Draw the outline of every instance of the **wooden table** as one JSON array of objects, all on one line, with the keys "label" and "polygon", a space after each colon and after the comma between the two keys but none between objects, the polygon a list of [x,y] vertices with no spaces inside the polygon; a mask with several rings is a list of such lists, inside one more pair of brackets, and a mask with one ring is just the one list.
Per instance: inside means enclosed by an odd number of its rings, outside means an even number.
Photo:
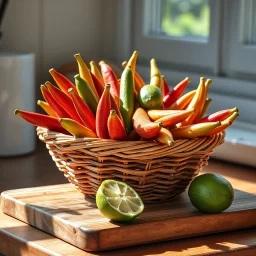
[{"label": "wooden table", "polygon": [[[0,253],[11,256],[20,255],[123,255],[168,255],[172,256],[199,255],[240,255],[245,256],[252,255],[256,255],[256,229],[252,229],[239,231],[185,239],[148,245],[140,246],[112,251],[97,253],[87,253],[56,238],[23,223],[0,212]],[[40,145],[36,153],[25,157],[4,159],[0,159],[0,191],[11,189],[54,184],[65,183],[62,173],[58,172],[46,150]],[[204,171],[218,173],[226,177],[236,189],[251,193],[256,193],[256,174],[255,169],[247,167],[238,166],[216,161],[211,161],[210,164]]]}]

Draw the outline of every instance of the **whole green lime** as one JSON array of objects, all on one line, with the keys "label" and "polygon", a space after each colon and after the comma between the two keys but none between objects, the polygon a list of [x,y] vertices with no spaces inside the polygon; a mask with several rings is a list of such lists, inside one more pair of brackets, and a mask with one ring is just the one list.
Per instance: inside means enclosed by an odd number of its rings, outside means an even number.
[{"label": "whole green lime", "polygon": [[234,191],[232,186],[228,180],[217,174],[208,173],[199,176],[194,179],[190,185],[188,192],[189,197],[192,204],[196,208],[202,212],[207,213],[218,213],[223,211],[230,207],[234,198]]},{"label": "whole green lime", "polygon": [[161,107],[163,99],[162,98],[162,93],[159,87],[158,87],[154,85],[144,85],[140,90],[138,94],[138,101],[140,106],[144,109],[158,109]]}]

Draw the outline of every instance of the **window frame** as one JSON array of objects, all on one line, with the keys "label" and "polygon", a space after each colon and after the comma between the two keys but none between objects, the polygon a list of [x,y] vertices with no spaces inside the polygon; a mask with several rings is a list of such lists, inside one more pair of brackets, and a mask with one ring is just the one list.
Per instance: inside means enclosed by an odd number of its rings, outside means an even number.
[{"label": "window frame", "polygon": [[226,41],[224,45],[224,52],[226,52],[226,63],[225,61],[223,69],[225,73],[231,76],[243,77],[250,76],[254,78],[256,77],[255,61],[256,57],[256,44],[244,44],[244,36],[241,32],[242,20],[245,18],[242,16],[246,14],[241,13],[243,1],[252,1],[250,0],[226,0],[224,4],[225,16],[224,14],[225,29],[230,33],[224,33],[224,40]]},{"label": "window frame", "polygon": [[[134,3],[134,8],[135,15],[134,17],[136,26],[134,27],[135,33],[133,44],[135,48],[140,50],[140,57],[146,60],[153,55],[157,56],[158,61],[170,63],[174,65],[179,65],[182,69],[204,70],[211,73],[217,74],[219,69],[219,40],[221,27],[220,23],[222,12],[222,6],[223,4],[221,0],[208,0],[211,8],[210,19],[210,32],[208,41],[186,40],[179,38],[163,36],[160,36],[152,34],[152,18],[147,17],[146,13],[152,13],[152,8],[157,8],[156,5],[161,2],[157,0],[139,0]],[[200,62],[196,61],[200,55]],[[180,47],[182,47],[183,51],[179,51]],[[142,15],[141,10],[145,10]],[[153,21],[157,18],[153,17]],[[218,41],[214,39],[218,37]],[[154,49],[154,53],[152,53],[152,49]]]}]

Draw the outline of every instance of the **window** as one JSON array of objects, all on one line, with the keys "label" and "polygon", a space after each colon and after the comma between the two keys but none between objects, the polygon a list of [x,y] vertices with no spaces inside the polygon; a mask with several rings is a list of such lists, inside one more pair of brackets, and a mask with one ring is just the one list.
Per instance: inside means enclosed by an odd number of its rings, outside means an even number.
[{"label": "window", "polygon": [[[167,69],[163,72],[166,77],[170,77],[174,83],[184,76],[190,76],[193,80],[198,81],[199,76],[210,76],[214,81],[214,85],[210,90],[215,93],[237,98],[237,106],[243,111],[240,120],[256,124],[256,119],[253,113],[249,114],[250,110],[255,108],[256,88],[256,0],[227,0],[223,1],[219,0],[136,0],[133,7],[134,13],[131,23],[133,34],[132,44],[130,48],[137,49],[140,53],[141,64],[147,64],[152,57],[156,58],[161,69]],[[222,98],[221,102],[225,106]],[[245,106],[244,99],[247,103]]]},{"label": "window", "polygon": [[159,21],[157,21],[161,23],[155,23],[159,28],[159,33],[167,36],[174,37],[179,37],[179,39],[188,40],[196,40],[207,41],[209,37],[209,33],[210,29],[209,25],[210,23],[210,11],[209,4],[207,0],[184,0],[180,1],[176,0],[164,0],[160,2],[161,9],[161,13]]},{"label": "window", "polygon": [[[147,78],[149,71],[149,62],[150,58],[156,58],[162,74],[166,77],[170,85],[175,84],[188,75],[194,83],[189,86],[194,88],[201,75],[214,79],[210,91],[210,95],[214,100],[210,110],[212,112],[235,106],[239,107],[240,115],[236,129],[230,128],[227,134],[227,141],[236,148],[227,148],[220,154],[225,157],[225,151],[232,150],[235,161],[243,162],[243,158],[256,166],[255,154],[256,150],[256,131],[255,127],[256,121],[255,111],[256,107],[256,0],[137,0],[132,2],[130,10],[130,29],[131,33],[130,52],[134,49],[140,51],[138,71]],[[244,148],[237,156],[235,154],[238,144],[250,145],[247,155],[243,157]]]},{"label": "window", "polygon": [[142,58],[148,59],[154,55],[159,61],[169,64],[169,66],[176,67],[180,70],[201,71],[209,73],[217,73],[218,67],[218,55],[219,47],[218,40],[220,27],[219,22],[219,14],[217,11],[221,5],[219,1],[195,0],[149,0],[145,1],[140,0],[135,2],[135,25],[136,23],[134,42],[134,47],[139,50]]},{"label": "window", "polygon": [[254,61],[256,58],[256,0],[225,0],[227,1],[216,0],[137,0],[135,4],[134,24],[136,24],[133,43],[133,48],[139,49],[141,57],[147,60],[153,56],[159,61],[174,69],[181,70],[232,77],[248,80],[255,80],[256,76],[256,71]]}]

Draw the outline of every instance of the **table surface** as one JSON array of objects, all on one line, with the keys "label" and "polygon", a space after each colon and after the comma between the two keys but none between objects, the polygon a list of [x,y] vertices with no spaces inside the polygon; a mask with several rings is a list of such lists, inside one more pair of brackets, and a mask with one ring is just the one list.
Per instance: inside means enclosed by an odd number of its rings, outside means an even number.
[{"label": "table surface", "polygon": [[[18,255],[116,255],[169,255],[173,256],[194,255],[241,255],[245,256],[250,255],[256,255],[256,229],[252,229],[193,238],[140,246],[112,251],[97,253],[88,253],[81,250],[54,237],[36,229],[26,224],[8,216],[0,212],[0,253],[13,256]],[[58,171],[47,151],[40,143],[36,152],[30,155],[21,157],[0,159],[0,167],[1,171],[0,178],[0,192],[11,189],[66,183],[67,182],[62,173]],[[256,178],[256,170],[252,168],[225,163],[211,160],[208,167],[204,168],[204,172],[211,172],[218,173],[226,177],[232,183],[233,187],[242,191],[252,193],[256,193],[256,188],[255,184]]]}]

